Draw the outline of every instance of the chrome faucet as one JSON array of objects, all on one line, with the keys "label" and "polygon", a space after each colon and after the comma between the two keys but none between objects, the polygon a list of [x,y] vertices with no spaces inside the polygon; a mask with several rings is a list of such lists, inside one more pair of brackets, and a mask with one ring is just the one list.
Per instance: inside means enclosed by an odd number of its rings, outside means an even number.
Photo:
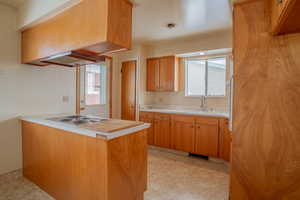
[{"label": "chrome faucet", "polygon": [[205,96],[201,96],[201,108],[204,108],[206,103],[206,97]]}]

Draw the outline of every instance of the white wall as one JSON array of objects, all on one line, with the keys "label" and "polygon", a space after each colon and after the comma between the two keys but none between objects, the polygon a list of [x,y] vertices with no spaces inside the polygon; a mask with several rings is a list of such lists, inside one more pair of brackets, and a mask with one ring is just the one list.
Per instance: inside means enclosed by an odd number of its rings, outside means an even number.
[{"label": "white wall", "polygon": [[[113,83],[114,92],[113,95],[113,109],[114,117],[120,117],[121,113],[121,77],[120,73],[122,62],[130,59],[138,58],[140,80],[138,85],[139,87],[139,104],[161,104],[172,105],[195,106],[200,106],[201,102],[199,98],[184,97],[184,91],[176,92],[146,92],[146,59],[150,57],[154,57],[167,56],[187,53],[226,48],[232,48],[232,35],[231,30],[223,30],[221,31],[187,38],[165,41],[159,41],[151,44],[143,45],[135,45],[132,50],[125,52],[121,52],[113,54],[114,62],[114,69],[115,71]],[[210,98],[207,102],[208,106],[222,107],[227,105],[227,98]],[[181,74],[185,72],[181,70]]]},{"label": "white wall", "polygon": [[[17,11],[10,7],[0,4],[0,23],[1,27],[0,32],[0,117],[0,174],[15,170],[22,167],[21,138],[20,124],[17,117],[23,115],[30,115],[52,113],[71,113],[75,112],[75,69],[52,66],[44,68],[20,64],[20,35],[17,30]],[[69,102],[62,102],[62,96],[69,96]]]},{"label": "white wall", "polygon": [[20,6],[19,11],[19,16],[18,25],[19,29],[27,27],[40,22],[52,16],[57,14],[70,7],[80,2],[82,0],[27,0]]}]

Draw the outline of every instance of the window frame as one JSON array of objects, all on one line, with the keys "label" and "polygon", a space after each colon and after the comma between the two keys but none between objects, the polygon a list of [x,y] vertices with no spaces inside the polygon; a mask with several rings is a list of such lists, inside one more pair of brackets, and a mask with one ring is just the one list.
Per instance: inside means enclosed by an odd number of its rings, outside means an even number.
[{"label": "window frame", "polygon": [[[107,82],[108,77],[108,73],[107,75],[108,69],[106,68],[104,78],[105,76],[105,81],[102,80],[100,83],[99,93],[100,101],[99,103],[95,104],[87,104],[86,101],[86,96],[88,95],[87,86],[87,67],[88,66],[87,64],[84,68],[84,106],[87,107],[95,107],[105,105],[107,104],[107,88],[108,80]],[[101,66],[102,68],[104,64],[102,63],[91,64],[93,65],[98,65],[100,69],[100,78],[101,76]],[[105,98],[101,97],[104,95],[101,95],[102,92],[106,93],[105,96]],[[105,82],[105,87],[102,86],[102,81]],[[105,102],[101,101],[104,99]],[[105,88],[104,90],[102,89]],[[104,66],[106,67],[108,66]]]},{"label": "window frame", "polygon": [[[184,63],[185,71],[185,88],[184,86],[185,93],[185,97],[196,98],[203,98],[201,97],[209,98],[226,98],[227,94],[227,79],[226,81],[227,73],[228,61],[228,57],[227,55],[221,56],[223,55],[217,55],[219,56],[205,57],[206,58],[200,57],[189,57],[185,58]],[[207,95],[208,93],[208,86],[207,88],[208,82],[208,60],[212,59],[216,59],[219,58],[225,58],[226,62],[225,75],[225,94],[223,95],[217,95],[211,96],[213,95]],[[196,59],[205,60],[205,95],[189,95],[188,92],[188,62],[186,61]]]}]

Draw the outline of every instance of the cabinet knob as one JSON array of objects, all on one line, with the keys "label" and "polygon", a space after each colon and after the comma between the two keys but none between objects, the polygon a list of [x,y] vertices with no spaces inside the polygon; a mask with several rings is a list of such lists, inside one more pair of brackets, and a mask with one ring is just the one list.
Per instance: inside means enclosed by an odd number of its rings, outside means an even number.
[{"label": "cabinet knob", "polygon": [[283,0],[276,0],[278,4],[284,3],[283,2]]}]

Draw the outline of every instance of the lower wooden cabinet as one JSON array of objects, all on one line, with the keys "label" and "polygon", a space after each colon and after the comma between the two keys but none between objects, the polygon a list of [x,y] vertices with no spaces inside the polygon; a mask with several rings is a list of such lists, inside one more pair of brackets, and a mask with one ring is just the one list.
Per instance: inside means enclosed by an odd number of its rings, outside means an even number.
[{"label": "lower wooden cabinet", "polygon": [[195,121],[193,117],[186,116],[182,116],[174,115],[173,117],[172,115],[171,130],[171,148],[177,150],[179,150],[187,152],[194,152],[195,148],[194,144],[195,138]]},{"label": "lower wooden cabinet", "polygon": [[149,145],[154,145],[154,117],[153,119],[154,115],[153,113],[141,113],[140,116],[140,121],[147,123],[150,123],[151,125],[152,126],[148,129],[147,130],[147,138],[148,138],[147,140]]},{"label": "lower wooden cabinet", "polygon": [[164,114],[155,114],[154,125],[154,145],[159,147],[170,148],[171,148],[171,140],[170,129],[171,129],[170,125],[171,123],[170,118],[168,115]]},{"label": "lower wooden cabinet", "polygon": [[160,113],[141,112],[140,116],[140,120],[152,124],[152,128],[148,129],[148,144],[160,147],[168,148],[201,155],[218,158],[228,161],[230,160],[230,155],[231,141],[228,129],[228,119],[211,117],[201,117],[189,115],[166,114]]},{"label": "lower wooden cabinet", "polygon": [[195,146],[195,154],[206,155],[204,156],[214,157],[218,157],[219,149],[219,129],[217,125],[203,124],[197,124],[196,127]]}]

